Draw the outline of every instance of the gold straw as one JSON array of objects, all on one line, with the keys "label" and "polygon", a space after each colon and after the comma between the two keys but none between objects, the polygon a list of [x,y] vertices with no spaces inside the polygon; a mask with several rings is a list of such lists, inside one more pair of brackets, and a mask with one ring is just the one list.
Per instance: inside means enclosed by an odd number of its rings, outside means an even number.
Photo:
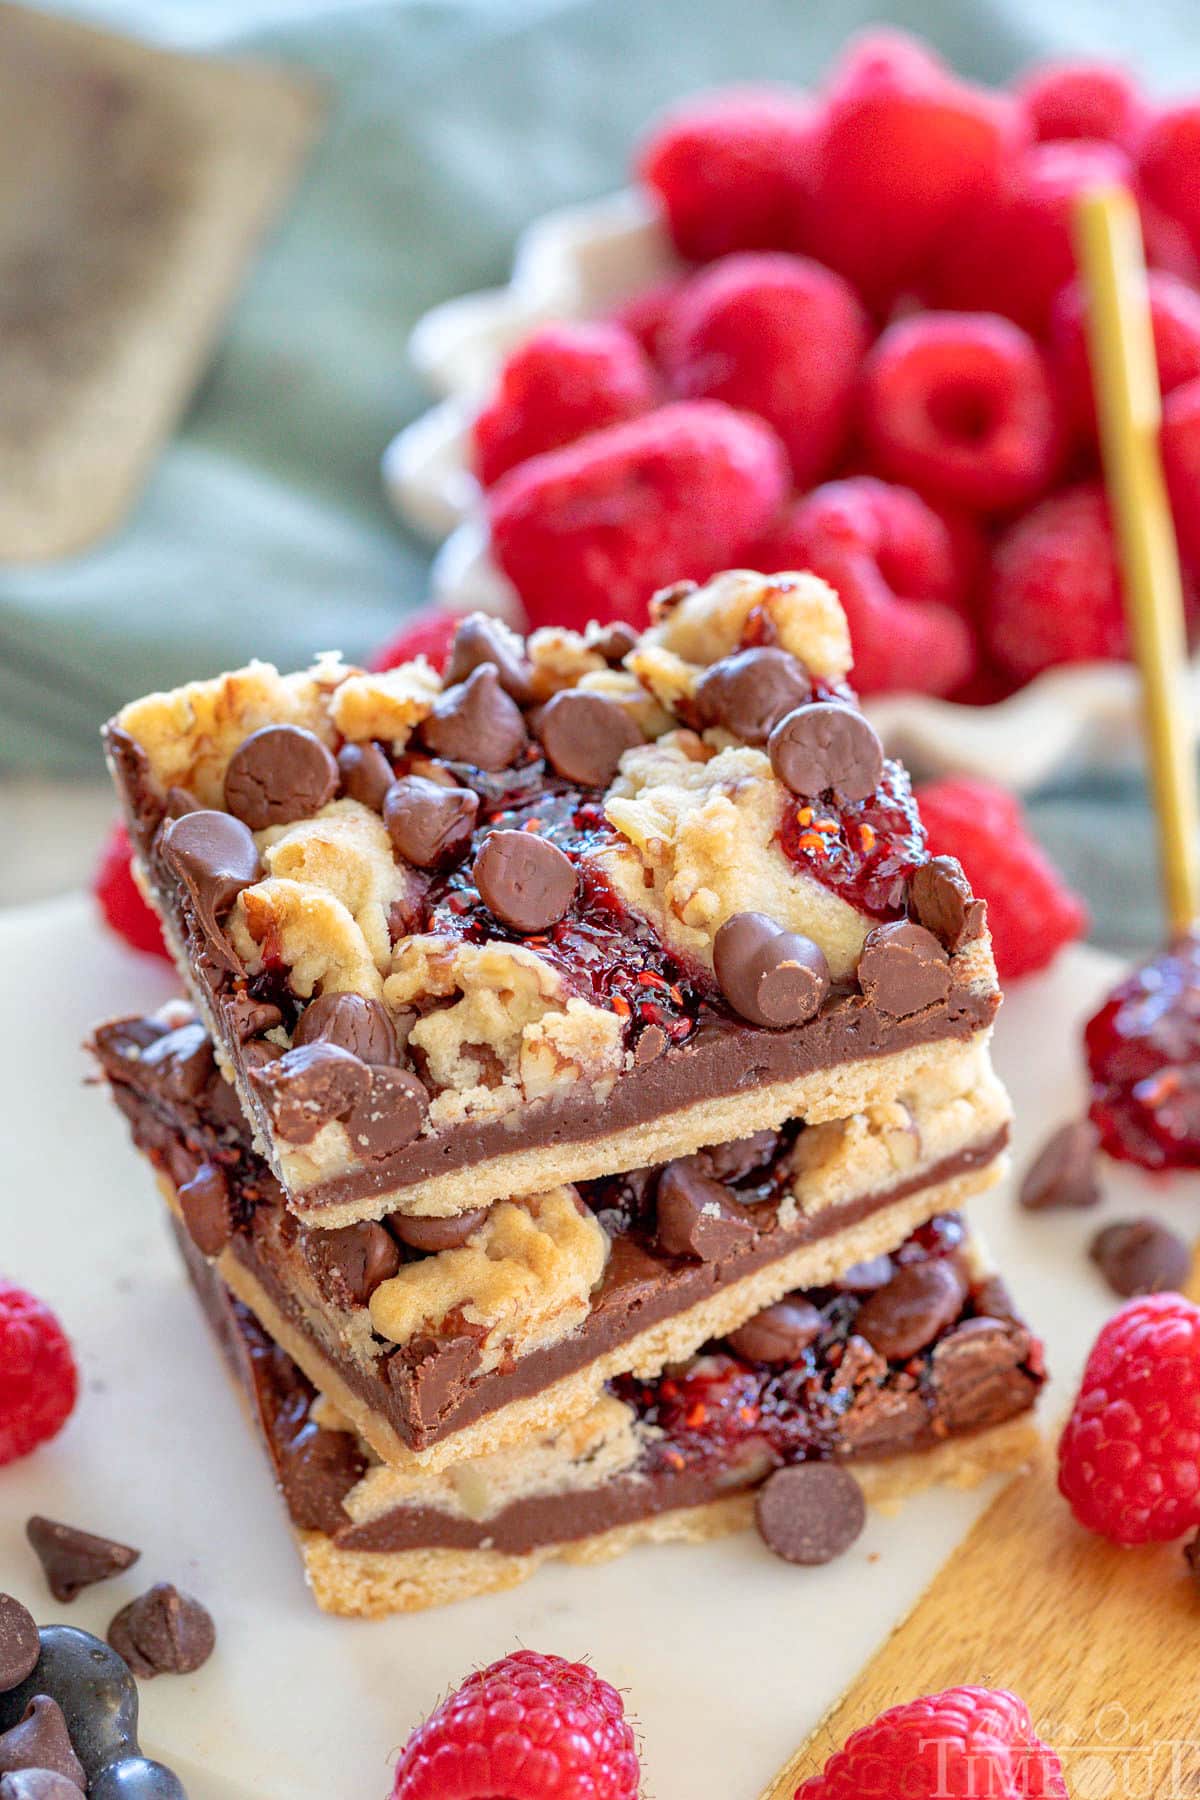
[{"label": "gold straw", "polygon": [[1178,936],[1193,927],[1200,912],[1200,821],[1194,760],[1195,733],[1185,683],[1187,657],[1179,559],[1160,455],[1161,404],[1140,226],[1135,202],[1127,190],[1117,186],[1092,191],[1080,198],[1075,217],[1077,248],[1087,293],[1089,346],[1106,477],[1123,571],[1125,604],[1141,678],[1151,782],[1158,824],[1161,881],[1171,933]]}]

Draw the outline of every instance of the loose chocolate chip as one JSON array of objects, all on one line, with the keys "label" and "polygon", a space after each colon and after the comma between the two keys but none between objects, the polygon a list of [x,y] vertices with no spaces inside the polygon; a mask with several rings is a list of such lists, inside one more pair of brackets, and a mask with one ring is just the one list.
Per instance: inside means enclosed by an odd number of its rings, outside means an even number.
[{"label": "loose chocolate chip", "polygon": [[249,1070],[250,1085],[264,1100],[275,1132],[295,1145],[309,1144],[326,1124],[346,1117],[354,1106],[367,1096],[371,1078],[366,1065],[349,1052],[331,1043],[319,1042],[291,1048],[279,1058]]},{"label": "loose chocolate chip", "polygon": [[494,916],[520,933],[542,932],[563,919],[576,892],[577,878],[573,864],[563,852],[547,840],[523,831],[506,830],[490,832],[475,860],[472,874],[482,899]]},{"label": "loose chocolate chip", "polygon": [[0,1773],[29,1769],[43,1770],[55,1773],[74,1783],[77,1790],[86,1791],[87,1782],[84,1769],[73,1749],[64,1715],[56,1701],[44,1694],[32,1696],[19,1722],[0,1737]]},{"label": "loose chocolate chip", "polygon": [[147,1680],[163,1673],[192,1673],[209,1659],[215,1646],[215,1628],[210,1614],[199,1601],[168,1583],[157,1583],[115,1615],[108,1628],[107,1641],[126,1662],[135,1676]]},{"label": "loose chocolate chip", "polygon": [[957,1266],[950,1259],[940,1258],[900,1266],[887,1284],[864,1301],[855,1320],[855,1331],[888,1361],[904,1361],[933,1342],[960,1315],[967,1293],[966,1283]]},{"label": "loose chocolate chip", "polygon": [[406,1147],[420,1134],[429,1106],[428,1091],[411,1071],[397,1067],[376,1065],[370,1068],[367,1089],[351,1108],[345,1119],[346,1129],[356,1154],[365,1162],[381,1160]]},{"label": "loose chocolate chip", "polygon": [[394,1238],[382,1224],[360,1221],[338,1229],[307,1229],[301,1236],[302,1254],[325,1298],[335,1305],[346,1307],[363,1307],[381,1282],[395,1275],[403,1259]]},{"label": "loose chocolate chip", "polygon": [[775,1470],[758,1490],[755,1501],[756,1524],[766,1546],[785,1561],[802,1566],[817,1566],[830,1562],[848,1550],[859,1537],[865,1524],[865,1502],[860,1486],[848,1470],[832,1462],[806,1462]]},{"label": "loose chocolate chip", "polygon": [[80,1789],[71,1779],[56,1772],[43,1769],[26,1769],[5,1774],[0,1780],[0,1800],[78,1800]]},{"label": "loose chocolate chip", "polygon": [[322,1429],[309,1422],[281,1452],[280,1479],[291,1518],[300,1529],[321,1531],[331,1536],[349,1522],[341,1502],[365,1472],[368,1461],[351,1432]]},{"label": "loose chocolate chip", "polygon": [[612,666],[621,664],[637,645],[640,636],[634,627],[622,621],[614,621],[588,640],[588,648]]},{"label": "loose chocolate chip", "polygon": [[475,1208],[449,1217],[428,1217],[395,1213],[389,1216],[389,1228],[405,1245],[417,1251],[432,1254],[462,1247],[488,1217],[489,1208]]},{"label": "loose chocolate chip", "polygon": [[19,1685],[32,1672],[40,1654],[40,1642],[37,1625],[31,1613],[12,1595],[0,1593],[0,1693],[7,1692]]},{"label": "loose chocolate chip", "polygon": [[693,699],[701,726],[720,726],[749,745],[765,745],[776,725],[788,714],[811,698],[811,685],[803,667],[794,657],[779,648],[759,647],[736,652],[713,664],[698,681]]},{"label": "loose chocolate chip", "polygon": [[338,753],[337,760],[342,794],[376,812],[381,812],[385,796],[394,779],[392,764],[382,746],[374,741],[345,744]]},{"label": "loose chocolate chip", "polygon": [[205,1257],[217,1257],[229,1244],[233,1230],[233,1210],[228,1183],[220,1166],[205,1161],[192,1178],[178,1187],[177,1196],[184,1223],[193,1242]]},{"label": "loose chocolate chip", "polygon": [[938,856],[918,867],[910,878],[909,891],[910,901],[919,923],[932,932],[947,951],[954,953],[965,943],[978,937],[982,932],[986,909],[984,901],[974,897],[969,883],[959,862],[954,857]]},{"label": "loose chocolate chip", "polygon": [[228,765],[223,786],[226,809],[255,832],[313,817],[333,796],[338,786],[338,764],[330,751],[312,731],[292,725],[268,725],[250,734],[238,747]]},{"label": "loose chocolate chip", "polygon": [[540,712],[537,724],[538,734],[551,765],[564,779],[585,787],[607,787],[616,774],[623,752],[645,742],[644,735],[625,707],[605,695],[570,688],[555,695]]},{"label": "loose chocolate chip", "polygon": [[808,1301],[785,1299],[764,1309],[728,1337],[728,1342],[736,1354],[750,1361],[776,1366],[793,1364],[821,1333],[824,1322],[821,1312]]},{"label": "loose chocolate chip", "polygon": [[1099,1201],[1100,1193],[1097,1177],[1098,1131],[1089,1119],[1071,1121],[1057,1129],[1045,1143],[1025,1175],[1019,1193],[1020,1206],[1032,1211],[1091,1206]]},{"label": "loose chocolate chip", "polygon": [[247,826],[227,812],[200,810],[163,824],[158,851],[165,866],[186,891],[210,951],[226,966],[236,971],[240,966],[219,926],[241,892],[259,879],[261,868],[257,847]]},{"label": "loose chocolate chip", "polygon": [[140,1551],[121,1543],[39,1515],[32,1515],[27,1522],[26,1535],[43,1568],[51,1594],[58,1602],[69,1603],[85,1588],[127,1570],[139,1559]]},{"label": "loose chocolate chip", "polygon": [[890,1255],[884,1254],[855,1263],[844,1271],[835,1283],[842,1291],[854,1294],[872,1293],[885,1285],[891,1280],[895,1266]]},{"label": "loose chocolate chip", "polygon": [[719,928],[713,944],[714,971],[722,993],[736,1012],[752,1023],[774,1029],[795,1027],[816,1015],[829,990],[830,976],[825,957],[819,946],[801,934],[787,932],[764,914],[747,912],[734,915]]},{"label": "loose chocolate chip", "polygon": [[510,766],[527,743],[526,727],[518,705],[504,691],[496,668],[489,663],[478,666],[464,682],[445,689],[420,727],[421,739],[435,755],[494,773]]},{"label": "loose chocolate chip", "polygon": [[293,1033],[293,1047],[320,1042],[333,1044],[369,1064],[390,1064],[399,1060],[396,1036],[386,1008],[377,1000],[351,993],[330,993],[315,997],[300,1016]]},{"label": "loose chocolate chip", "polygon": [[1188,1244],[1174,1232],[1148,1217],[1112,1223],[1100,1230],[1092,1240],[1089,1254],[1114,1292],[1125,1297],[1182,1289],[1191,1270],[1192,1255]]},{"label": "loose chocolate chip", "polygon": [[705,1262],[717,1261],[754,1237],[755,1229],[749,1210],[741,1206],[726,1187],[692,1167],[687,1158],[666,1164],[658,1180],[656,1238],[659,1247],[668,1255],[693,1258]]},{"label": "loose chocolate chip", "polygon": [[898,1018],[910,1016],[946,999],[952,980],[947,952],[928,929],[903,919],[875,927],[866,937],[858,964],[859,985],[866,999],[886,1015]]},{"label": "loose chocolate chip", "polygon": [[883,770],[883,751],[877,733],[861,712],[845,704],[833,702],[809,702],[797,707],[776,724],[768,739],[768,753],[776,776],[797,796],[812,800],[831,790],[843,803],[864,800],[876,792]]},{"label": "loose chocolate chip", "polygon": [[446,687],[462,682],[480,665],[494,666],[503,690],[520,706],[528,705],[533,697],[531,685],[531,666],[525,655],[522,640],[503,621],[482,613],[473,613],[463,620],[456,631],[444,673]]},{"label": "loose chocolate chip", "polygon": [[447,786],[411,774],[392,783],[384,800],[383,815],[395,852],[402,858],[419,868],[432,869],[457,857],[466,849],[475,825],[479,802],[476,794],[468,788]]}]

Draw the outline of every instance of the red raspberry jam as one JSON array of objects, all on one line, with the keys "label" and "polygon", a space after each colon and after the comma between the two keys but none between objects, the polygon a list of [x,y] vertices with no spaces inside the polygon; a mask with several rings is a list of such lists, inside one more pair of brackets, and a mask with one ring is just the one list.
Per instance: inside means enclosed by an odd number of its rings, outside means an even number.
[{"label": "red raspberry jam", "polygon": [[1085,1046],[1092,1084],[1091,1117],[1100,1132],[1102,1147],[1112,1156],[1151,1169],[1200,1168],[1200,937],[1193,932],[1142,965],[1121,982],[1085,1029]]},{"label": "red raspberry jam", "polygon": [[895,761],[886,761],[879,787],[869,799],[839,806],[831,800],[820,802],[788,801],[780,832],[781,845],[790,859],[849,903],[878,918],[903,915],[909,878],[914,870],[928,859],[925,836],[906,771]]}]

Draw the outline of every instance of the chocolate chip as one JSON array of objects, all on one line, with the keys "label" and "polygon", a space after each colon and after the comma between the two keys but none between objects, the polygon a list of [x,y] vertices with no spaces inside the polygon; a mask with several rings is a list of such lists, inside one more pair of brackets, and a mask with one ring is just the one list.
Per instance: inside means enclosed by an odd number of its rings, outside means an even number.
[{"label": "chocolate chip", "polygon": [[371,1079],[366,1065],[349,1052],[331,1043],[319,1042],[291,1048],[278,1059],[249,1070],[250,1085],[264,1100],[275,1132],[296,1146],[310,1143],[328,1122],[345,1118],[352,1108],[367,1095]]},{"label": "chocolate chip", "polygon": [[395,1213],[389,1216],[390,1229],[404,1244],[417,1251],[433,1254],[462,1247],[488,1217],[489,1208],[476,1208],[448,1217],[428,1217]]},{"label": "chocolate chip", "polygon": [[544,931],[564,917],[576,892],[577,878],[573,864],[563,852],[547,840],[523,831],[506,830],[490,832],[473,864],[473,878],[485,904],[498,920],[524,934]]},{"label": "chocolate chip", "polygon": [[750,1361],[776,1366],[791,1365],[822,1332],[824,1321],[821,1312],[807,1300],[785,1299],[764,1309],[729,1336],[728,1343],[736,1354]]},{"label": "chocolate chip", "polygon": [[944,1257],[900,1266],[887,1284],[864,1301],[855,1320],[855,1329],[878,1353],[892,1361],[904,1361],[933,1342],[960,1315],[967,1293],[966,1283],[956,1264]]},{"label": "chocolate chip", "polygon": [[320,1531],[332,1536],[349,1522],[342,1503],[346,1495],[366,1472],[367,1460],[352,1433],[321,1428],[309,1422],[281,1452],[280,1479],[293,1523],[301,1529]]},{"label": "chocolate chip", "polygon": [[640,636],[634,627],[622,621],[614,621],[589,638],[587,647],[611,666],[619,665],[636,648]]},{"label": "chocolate chip", "polygon": [[540,712],[537,724],[538,734],[551,766],[565,779],[584,787],[606,787],[616,774],[623,752],[645,742],[644,735],[625,707],[605,695],[570,688],[555,695]]},{"label": "chocolate chip", "polygon": [[338,753],[337,760],[342,795],[380,813],[385,796],[394,779],[392,764],[382,746],[374,741],[345,744]]},{"label": "chocolate chip", "polygon": [[984,901],[974,897],[969,883],[959,862],[954,857],[938,856],[918,867],[910,878],[909,891],[910,901],[919,923],[932,932],[947,951],[954,953],[965,943],[978,937],[983,929],[986,910]]},{"label": "chocolate chip", "polygon": [[31,1613],[12,1595],[0,1592],[0,1693],[5,1693],[18,1686],[32,1671],[40,1656],[40,1642],[37,1625]]},{"label": "chocolate chip", "polygon": [[397,1040],[388,1012],[380,1001],[352,993],[328,992],[314,998],[300,1016],[293,1033],[293,1047],[320,1042],[333,1044],[369,1064],[389,1064],[398,1061]]},{"label": "chocolate chip", "polygon": [[27,1769],[8,1773],[0,1778],[0,1800],[78,1800],[80,1789],[70,1778],[53,1771],[42,1769]]},{"label": "chocolate chip", "polygon": [[394,1276],[401,1265],[401,1252],[393,1237],[382,1224],[360,1221],[338,1229],[306,1229],[301,1238],[302,1254],[324,1297],[335,1305],[348,1308],[364,1306],[381,1282]]},{"label": "chocolate chip", "polygon": [[1024,1328],[982,1313],[959,1323],[935,1345],[930,1363],[938,1426],[951,1432],[981,1428],[1000,1423],[1026,1408],[1038,1383],[1020,1364],[1031,1346]]},{"label": "chocolate chip", "polygon": [[739,1181],[771,1160],[780,1147],[780,1134],[773,1130],[763,1130],[747,1137],[708,1148],[698,1154],[705,1172],[724,1182]]},{"label": "chocolate chip", "polygon": [[279,1026],[284,1018],[281,1009],[272,1003],[257,1000],[244,989],[222,999],[222,1013],[229,1027],[240,1043],[245,1043]]},{"label": "chocolate chip", "polygon": [[1098,1131],[1089,1119],[1070,1121],[1057,1129],[1045,1143],[1024,1176],[1019,1194],[1020,1206],[1032,1211],[1091,1206],[1099,1201],[1100,1193],[1097,1177]]},{"label": "chocolate chip", "polygon": [[836,1285],[844,1292],[859,1294],[871,1293],[884,1286],[891,1280],[895,1266],[890,1255],[883,1254],[863,1260],[847,1268],[838,1279]]},{"label": "chocolate chip", "polygon": [[478,666],[464,682],[445,689],[420,727],[421,739],[430,750],[448,760],[495,772],[510,766],[528,742],[524,720],[516,703],[504,691],[496,668],[491,663]]},{"label": "chocolate chip", "polygon": [[236,750],[227,767],[223,788],[226,809],[255,832],[313,817],[336,793],[339,776],[338,766],[331,752],[312,731],[287,724],[266,726],[250,734]]},{"label": "chocolate chip", "polygon": [[193,1242],[205,1257],[216,1257],[228,1245],[233,1233],[233,1210],[228,1183],[220,1166],[206,1161],[189,1180],[178,1187],[177,1196],[184,1223]]},{"label": "chocolate chip", "polygon": [[165,816],[174,819],[182,817],[189,813],[200,809],[200,803],[194,794],[184,786],[172,785],[167,790],[165,798]]},{"label": "chocolate chip", "polygon": [[367,1089],[351,1108],[344,1121],[354,1151],[365,1162],[381,1160],[406,1147],[420,1134],[428,1111],[429,1097],[426,1088],[412,1072],[404,1068],[377,1065],[370,1068]]},{"label": "chocolate chip", "polygon": [[432,869],[461,855],[469,843],[474,828],[479,804],[477,795],[469,788],[445,786],[411,774],[392,783],[384,802],[383,815],[395,851],[403,859],[419,868]]},{"label": "chocolate chip", "polygon": [[734,915],[719,928],[713,944],[714,971],[724,997],[740,1016],[757,1025],[780,1029],[797,1026],[816,1015],[829,990],[830,978],[827,962],[819,946],[800,934],[786,931],[764,914],[747,912]]},{"label": "chocolate chip", "polygon": [[845,704],[833,702],[809,702],[795,708],[775,725],[768,740],[768,753],[776,776],[797,796],[812,800],[831,790],[842,803],[862,800],[874,795],[883,772],[883,751],[877,733],[861,712]]},{"label": "chocolate chip", "polygon": [[637,1067],[645,1067],[658,1059],[668,1047],[669,1040],[661,1027],[655,1024],[650,1024],[640,1034],[634,1049],[634,1062]]},{"label": "chocolate chip", "polygon": [[121,1543],[39,1515],[32,1515],[27,1522],[26,1535],[43,1568],[51,1594],[58,1602],[69,1603],[85,1588],[127,1570],[139,1559],[140,1551]]},{"label": "chocolate chip", "polygon": [[147,1680],[163,1673],[192,1673],[209,1659],[215,1646],[215,1628],[209,1611],[197,1600],[168,1583],[157,1583],[114,1615],[106,1634],[108,1643],[124,1659],[135,1676]]},{"label": "chocolate chip", "polygon": [[801,664],[785,651],[769,646],[738,651],[711,665],[698,682],[693,699],[701,726],[719,726],[749,745],[765,745],[776,725],[788,714],[811,698],[811,685]]},{"label": "chocolate chip", "polygon": [[203,809],[164,824],[158,844],[163,864],[185,889],[208,947],[223,965],[237,971],[241,968],[219,926],[241,892],[260,878],[261,868],[257,847],[248,827],[228,813]]},{"label": "chocolate chip", "polygon": [[56,1701],[43,1693],[32,1697],[18,1722],[0,1737],[0,1773],[31,1769],[53,1772],[69,1780],[81,1792],[86,1790],[87,1781],[84,1769],[73,1749],[64,1715]]},{"label": "chocolate chip", "polygon": [[757,1492],[755,1499],[755,1521],[766,1547],[787,1562],[803,1566],[816,1566],[828,1563],[848,1550],[859,1537],[865,1524],[865,1502],[861,1488],[848,1470],[833,1462],[806,1462],[775,1470]]},{"label": "chocolate chip", "polygon": [[520,706],[528,705],[533,697],[531,685],[531,666],[524,652],[522,640],[503,621],[482,613],[473,613],[463,620],[456,631],[444,673],[446,687],[462,682],[480,665],[492,665],[504,690]]},{"label": "chocolate chip", "polygon": [[142,1070],[149,1071],[156,1089],[170,1099],[177,1101],[195,1100],[205,1091],[214,1072],[215,1062],[211,1042],[203,1025],[195,1021],[168,1031],[144,1050],[141,1059]]},{"label": "chocolate chip", "polygon": [[725,1186],[698,1171],[685,1158],[665,1165],[658,1180],[656,1242],[667,1255],[695,1258],[705,1263],[720,1259],[756,1235],[750,1212],[740,1205]]},{"label": "chocolate chip", "polygon": [[858,981],[865,999],[889,1017],[907,1017],[946,999],[952,980],[947,952],[929,930],[908,920],[900,920],[877,926],[867,935],[858,963]]},{"label": "chocolate chip", "polygon": [[1089,1254],[1114,1292],[1123,1297],[1178,1290],[1187,1282],[1191,1267],[1192,1255],[1189,1245],[1177,1234],[1148,1216],[1113,1223],[1100,1230],[1092,1240]]}]

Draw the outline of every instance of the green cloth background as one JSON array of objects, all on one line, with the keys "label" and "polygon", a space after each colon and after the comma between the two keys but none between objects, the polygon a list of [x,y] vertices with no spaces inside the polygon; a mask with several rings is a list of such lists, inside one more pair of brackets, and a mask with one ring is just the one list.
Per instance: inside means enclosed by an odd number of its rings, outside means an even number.
[{"label": "green cloth background", "polygon": [[[93,0],[85,15],[204,47],[260,54],[316,72],[330,91],[329,123],[285,218],[256,267],[196,398],[129,521],[101,548],[63,565],[0,573],[0,769],[95,770],[97,724],[126,696],[238,663],[254,653],[293,666],[323,646],[363,655],[421,602],[428,551],[396,522],[382,496],[377,459],[393,431],[424,403],[404,358],[411,323],[438,299],[504,279],[517,231],[546,207],[609,191],[625,179],[630,145],[647,119],[670,97],[720,80],[816,77],[849,31],[880,17],[924,33],[966,74],[1001,81],[1032,57],[1076,51],[1129,57],[1160,92],[1200,87],[1194,0],[1159,0],[1129,8],[1108,0],[897,0],[882,9],[847,0],[506,0],[321,9],[303,0],[284,22],[232,0]],[[1156,935],[1145,862],[1151,841],[1141,787],[1135,782],[1070,782],[1035,801],[1037,826],[1095,903],[1099,938],[1119,944]]]}]

